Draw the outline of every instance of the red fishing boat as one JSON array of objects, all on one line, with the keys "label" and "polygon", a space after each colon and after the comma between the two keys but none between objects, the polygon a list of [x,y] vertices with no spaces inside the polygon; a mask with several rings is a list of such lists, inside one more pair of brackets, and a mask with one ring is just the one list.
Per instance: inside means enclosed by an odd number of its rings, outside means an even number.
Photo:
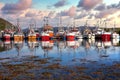
[{"label": "red fishing boat", "polygon": [[67,41],[74,41],[75,39],[75,34],[71,32],[67,32],[66,37]]},{"label": "red fishing boat", "polygon": [[104,32],[102,35],[102,41],[110,41],[111,39],[111,32]]},{"label": "red fishing boat", "polygon": [[49,37],[52,38],[53,38],[54,35],[53,28],[52,26],[48,25],[48,17],[45,17],[44,20],[45,23],[43,29],[43,33],[45,33],[49,34]]},{"label": "red fishing boat", "polygon": [[[105,31],[102,33],[102,41],[110,41],[111,39],[111,34],[113,33]],[[106,21],[104,21],[105,24],[105,29],[107,27],[106,24],[107,25]]]},{"label": "red fishing boat", "polygon": [[6,40],[10,40],[11,38],[10,30],[6,29],[5,29],[3,33],[3,39]]},{"label": "red fishing boat", "polygon": [[44,41],[49,41],[50,39],[50,35],[46,32],[42,32],[41,35],[41,40]]}]

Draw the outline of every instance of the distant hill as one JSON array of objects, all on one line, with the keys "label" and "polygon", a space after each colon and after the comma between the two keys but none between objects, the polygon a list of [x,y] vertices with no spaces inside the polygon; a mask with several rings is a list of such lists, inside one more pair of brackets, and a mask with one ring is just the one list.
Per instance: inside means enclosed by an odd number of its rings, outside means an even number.
[{"label": "distant hill", "polygon": [[10,28],[15,29],[15,26],[6,20],[1,18],[0,19],[0,31],[5,29],[6,27],[12,29]]}]

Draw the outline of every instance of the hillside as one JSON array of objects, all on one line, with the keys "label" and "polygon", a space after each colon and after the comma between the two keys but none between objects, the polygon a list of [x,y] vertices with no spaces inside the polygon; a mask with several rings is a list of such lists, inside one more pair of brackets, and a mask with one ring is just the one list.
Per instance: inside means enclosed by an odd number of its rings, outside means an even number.
[{"label": "hillside", "polygon": [[15,29],[14,28],[16,27],[9,22],[4,19],[0,18],[0,31],[5,29],[6,27],[9,28]]}]

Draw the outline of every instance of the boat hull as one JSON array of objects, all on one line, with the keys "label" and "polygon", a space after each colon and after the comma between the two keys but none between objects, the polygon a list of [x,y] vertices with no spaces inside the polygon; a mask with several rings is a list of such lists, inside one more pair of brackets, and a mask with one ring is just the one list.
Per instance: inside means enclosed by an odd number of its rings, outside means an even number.
[{"label": "boat hull", "polygon": [[67,35],[66,37],[67,41],[74,41],[75,40],[75,36],[73,35]]},{"label": "boat hull", "polygon": [[49,41],[50,39],[49,33],[46,33],[44,31],[41,35],[41,41]]},{"label": "boat hull", "polygon": [[22,35],[14,35],[14,41],[23,41],[24,40],[24,36]]},{"label": "boat hull", "polygon": [[102,34],[102,41],[110,41],[111,39],[111,34],[107,33],[109,34]]},{"label": "boat hull", "polygon": [[10,34],[5,34],[3,37],[4,40],[10,40],[11,38]]},{"label": "boat hull", "polygon": [[95,34],[95,39],[102,39],[102,34]]}]

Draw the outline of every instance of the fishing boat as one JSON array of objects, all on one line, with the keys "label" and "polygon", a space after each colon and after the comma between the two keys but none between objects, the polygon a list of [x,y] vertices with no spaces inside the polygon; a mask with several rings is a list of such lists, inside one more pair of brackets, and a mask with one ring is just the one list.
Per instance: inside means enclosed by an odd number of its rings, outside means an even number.
[{"label": "fishing boat", "polygon": [[40,37],[39,29],[37,28],[35,28],[34,31],[36,35],[36,38],[39,39]]},{"label": "fishing boat", "polygon": [[41,40],[44,41],[49,41],[50,40],[50,36],[49,33],[43,31],[41,34]]},{"label": "fishing boat", "polygon": [[27,34],[28,40],[34,40],[32,41],[36,40],[37,36],[36,38],[36,34],[33,28],[33,25],[35,24],[30,24],[28,35]]},{"label": "fishing boat", "polygon": [[75,24],[74,26],[71,30],[71,31],[75,36],[75,38],[80,39],[82,39],[83,38],[78,28],[75,27]]},{"label": "fishing boat", "polygon": [[77,26],[76,28],[75,20],[75,18],[73,22],[73,27],[71,28],[71,32],[75,34],[75,38],[80,38],[81,40],[82,36],[80,30],[79,30]]},{"label": "fishing boat", "polygon": [[56,34],[56,38],[59,39],[63,39],[61,40],[65,39],[66,31],[65,33],[64,29],[58,29],[58,32]]},{"label": "fishing boat", "polygon": [[41,38],[45,37],[43,36],[45,35],[46,37],[45,33],[48,34],[49,34],[50,39],[54,37],[53,27],[48,24],[48,17],[45,17],[44,20],[45,24],[44,25],[43,30],[41,34],[42,37]]},{"label": "fishing boat", "polygon": [[114,21],[114,25],[111,37],[113,39],[119,39],[119,35],[115,30],[116,25]]},{"label": "fishing boat", "polygon": [[113,32],[111,36],[112,39],[119,39],[119,34],[115,32]]},{"label": "fishing boat", "polygon": [[111,39],[111,32],[104,32],[102,35],[102,41],[110,41]]},{"label": "fishing boat", "polygon": [[102,34],[104,31],[102,29],[98,28],[95,33],[95,39],[102,39]]},{"label": "fishing boat", "polygon": [[83,39],[91,39],[92,35],[92,33],[90,29],[86,28],[83,33]]},{"label": "fishing boat", "polygon": [[[111,35],[112,33],[108,31],[103,30],[105,31],[102,33],[102,41],[110,41],[111,39]],[[105,28],[107,28],[107,24],[105,20],[104,22],[105,24]]]},{"label": "fishing boat", "polygon": [[10,30],[7,24],[5,27],[5,29],[2,34],[2,38],[5,40],[10,40],[12,36],[11,32],[12,33],[13,33],[11,29]]},{"label": "fishing boat", "polygon": [[11,34],[6,32],[6,30],[3,35],[3,39],[6,40],[8,40],[8,42],[11,38]]},{"label": "fishing boat", "polygon": [[75,39],[75,34],[70,31],[69,30],[66,34],[66,40],[69,41],[74,41]]},{"label": "fishing boat", "polygon": [[20,40],[20,42],[23,41],[24,37],[24,35],[21,29],[19,23],[19,19],[17,22],[17,29],[15,33],[14,34],[14,41],[18,42],[17,41],[19,42]]},{"label": "fishing boat", "polygon": [[64,40],[65,38],[66,33],[62,25],[62,19],[60,15],[59,20],[59,25],[58,30],[55,36],[58,40],[59,39]]},{"label": "fishing boat", "polygon": [[89,29],[88,25],[87,21],[88,22],[87,20],[86,23],[84,26],[85,28],[83,32],[83,39],[91,39],[92,35],[92,31]]}]

